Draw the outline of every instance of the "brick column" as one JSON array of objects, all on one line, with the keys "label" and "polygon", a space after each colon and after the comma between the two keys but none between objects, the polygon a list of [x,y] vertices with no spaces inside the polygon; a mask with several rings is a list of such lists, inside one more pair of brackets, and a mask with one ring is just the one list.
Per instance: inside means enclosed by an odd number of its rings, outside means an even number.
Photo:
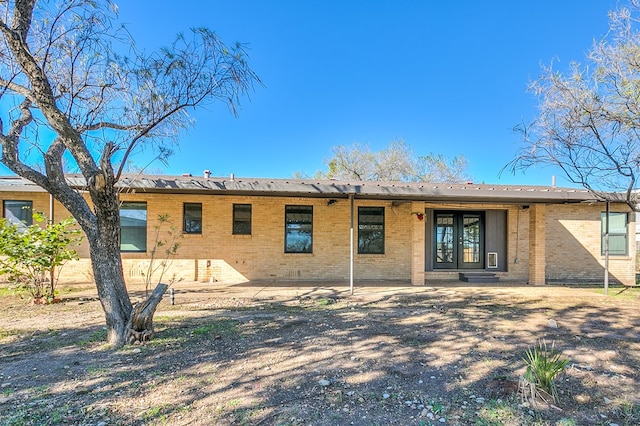
[{"label": "brick column", "polygon": [[[423,220],[419,220],[416,215],[412,214],[410,220],[411,220],[412,236],[412,243],[411,274],[411,281],[412,285],[425,286],[425,232],[427,224],[426,215],[423,216]],[[424,202],[412,202],[411,211],[424,213],[425,209]]]},{"label": "brick column", "polygon": [[546,285],[546,228],[545,224],[546,220],[546,205],[542,204],[532,204],[529,209],[529,284],[534,285]]}]

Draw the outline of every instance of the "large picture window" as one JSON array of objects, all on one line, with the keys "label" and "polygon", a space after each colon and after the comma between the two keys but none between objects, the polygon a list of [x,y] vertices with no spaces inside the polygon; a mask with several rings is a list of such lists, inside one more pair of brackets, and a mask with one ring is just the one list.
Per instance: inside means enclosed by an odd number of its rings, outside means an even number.
[{"label": "large picture window", "polygon": [[251,204],[233,204],[233,234],[240,235],[251,235],[252,229],[252,208]]},{"label": "large picture window", "polygon": [[202,203],[184,203],[183,210],[183,232],[187,234],[202,234]]},{"label": "large picture window", "polygon": [[[628,254],[627,229],[627,213],[623,212],[609,212],[609,254],[612,255],[625,256]],[[601,254],[605,255],[606,246],[605,241],[607,214],[608,213],[604,212],[601,215],[601,233],[602,237],[601,248]]]},{"label": "large picture window", "polygon": [[147,246],[147,205],[143,202],[122,202],[120,209],[120,220],[121,224],[120,241],[120,247],[122,252],[146,252]]},{"label": "large picture window", "polygon": [[285,208],[285,253],[312,253],[313,206],[301,206],[287,205]]},{"label": "large picture window", "polygon": [[12,200],[5,200],[3,203],[3,217],[9,222],[16,225],[20,228],[32,225],[33,221],[32,217],[33,211],[32,201]]},{"label": "large picture window", "polygon": [[384,254],[385,238],[385,230],[384,207],[358,207],[358,254]]}]

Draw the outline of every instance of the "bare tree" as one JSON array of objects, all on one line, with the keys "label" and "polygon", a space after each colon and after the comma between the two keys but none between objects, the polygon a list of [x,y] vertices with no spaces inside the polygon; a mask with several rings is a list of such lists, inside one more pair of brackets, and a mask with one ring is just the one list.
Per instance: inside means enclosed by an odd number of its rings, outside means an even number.
[{"label": "bare tree", "polygon": [[536,164],[550,164],[560,167],[571,182],[579,184],[591,191],[598,199],[625,202],[631,209],[636,210],[635,192],[640,164],[640,34],[635,30],[636,22],[629,9],[624,8],[610,13],[610,31],[603,39],[594,43],[586,59],[586,64],[573,62],[567,72],[556,71],[552,66],[543,67],[541,76],[530,85],[530,89],[539,99],[539,114],[531,125],[521,125],[516,128],[523,135],[524,145],[515,158],[507,167],[513,171],[522,170]]},{"label": "bare tree", "polygon": [[418,157],[418,174],[415,180],[418,181],[438,183],[461,183],[474,181],[468,172],[468,162],[464,156],[457,156],[448,159],[441,154],[430,154]]},{"label": "bare tree", "polygon": [[[87,236],[95,281],[106,319],[109,343],[118,346],[128,342],[132,305],[125,286],[119,247],[119,207],[117,183],[131,155],[144,146],[153,146],[161,157],[170,151],[166,141],[174,141],[180,130],[191,124],[187,110],[216,101],[227,104],[235,115],[237,103],[259,80],[247,64],[244,48],[239,44],[227,46],[211,31],[201,28],[179,35],[170,46],[150,54],[138,52],[124,27],[117,25],[117,7],[109,1],[79,0],[56,1],[17,0],[0,2],[0,98],[4,104],[14,107],[0,119],[1,160],[10,170],[47,190],[73,215]],[[65,180],[63,165],[70,162],[85,178],[89,202]]]},{"label": "bare tree", "polygon": [[325,173],[321,171],[316,173],[316,178],[342,179],[354,179],[364,181],[396,181],[415,182],[419,181],[436,183],[445,182],[462,182],[470,180],[467,171],[467,163],[465,158],[461,156],[448,159],[441,155],[430,154],[425,156],[416,156],[409,145],[400,140],[391,142],[388,147],[378,152],[372,152],[367,145],[357,143],[350,146],[336,146],[332,148],[333,156],[325,162],[328,169]]}]

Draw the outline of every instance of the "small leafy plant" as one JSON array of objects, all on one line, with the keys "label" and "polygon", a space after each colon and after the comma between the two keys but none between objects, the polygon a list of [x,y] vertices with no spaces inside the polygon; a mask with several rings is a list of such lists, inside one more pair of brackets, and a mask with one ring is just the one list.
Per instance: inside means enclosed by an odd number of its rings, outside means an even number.
[{"label": "small leafy plant", "polygon": [[569,360],[563,357],[561,353],[556,351],[554,343],[549,347],[543,339],[534,347],[527,350],[523,359],[526,365],[526,370],[521,382],[520,389],[524,400],[534,406],[536,405],[536,400],[540,399],[548,404],[549,395],[552,399],[556,404],[559,398],[555,382],[557,376],[565,370],[568,364]]},{"label": "small leafy plant", "polygon": [[[145,293],[148,293],[154,276],[157,282],[161,282],[164,275],[170,267],[173,260],[175,258],[180,247],[180,243],[177,240],[183,236],[172,223],[169,214],[165,213],[157,216],[158,224],[154,226],[155,233],[153,246],[150,251],[151,257],[145,279]],[[166,224],[169,228],[165,233],[165,238],[163,239],[162,231]],[[170,281],[173,284],[176,280],[175,275]]]},{"label": "small leafy plant", "polygon": [[80,242],[81,238],[81,231],[73,226],[75,222],[71,217],[58,223],[48,223],[47,219],[42,213],[34,213],[33,217],[35,224],[28,226],[19,226],[4,219],[0,220],[0,274],[4,274],[16,287],[18,291],[26,291],[36,300],[43,300],[50,302],[54,299],[60,268],[67,262],[78,258],[76,251],[69,247]]}]

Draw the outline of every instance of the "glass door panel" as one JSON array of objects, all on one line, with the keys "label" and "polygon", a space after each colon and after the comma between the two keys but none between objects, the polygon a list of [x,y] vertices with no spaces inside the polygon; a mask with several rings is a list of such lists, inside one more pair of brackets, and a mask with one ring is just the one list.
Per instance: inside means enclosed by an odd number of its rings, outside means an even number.
[{"label": "glass door panel", "polygon": [[484,233],[483,214],[479,212],[456,212],[435,212],[434,263],[434,268],[451,269],[484,269]]},{"label": "glass door panel", "polygon": [[480,214],[468,214],[462,214],[461,223],[462,228],[461,232],[462,236],[462,240],[461,249],[463,253],[462,258],[462,262],[457,266],[460,268],[482,268],[483,252],[482,248],[483,244],[483,239],[481,234],[482,228],[482,218]]},{"label": "glass door panel", "polygon": [[435,264],[442,268],[454,268],[457,263],[455,258],[456,252],[455,248],[454,223],[454,218],[453,214],[440,214],[436,216]]}]

